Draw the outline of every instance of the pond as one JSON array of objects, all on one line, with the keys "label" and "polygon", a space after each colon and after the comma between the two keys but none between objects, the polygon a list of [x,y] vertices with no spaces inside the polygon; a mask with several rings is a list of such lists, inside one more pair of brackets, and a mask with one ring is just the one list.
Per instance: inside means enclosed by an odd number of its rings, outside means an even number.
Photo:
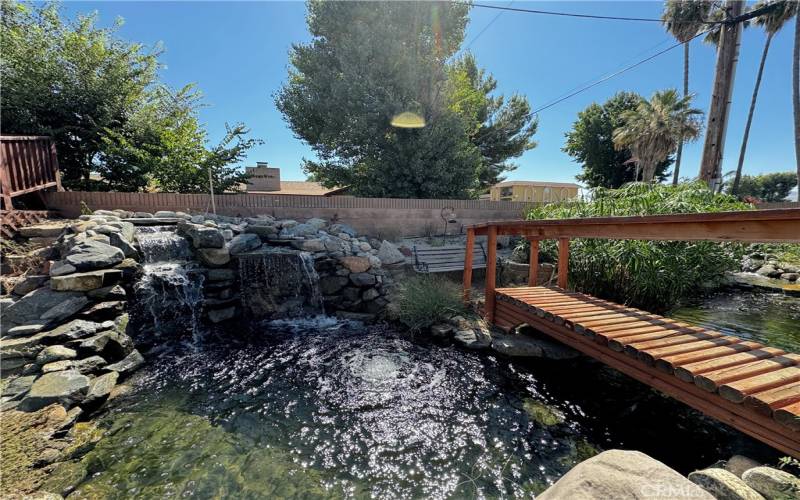
[{"label": "pond", "polygon": [[324,319],[266,324],[245,341],[235,341],[236,335],[198,345],[180,347],[153,360],[136,379],[136,391],[117,401],[100,423],[108,435],[81,460],[89,475],[70,498],[234,497],[239,498],[463,498],[484,497],[529,498],[546,488],[576,463],[605,448],[639,449],[686,473],[742,450],[769,462],[777,458],[771,450],[591,360],[521,362],[461,350],[452,346],[422,345],[386,329]]}]

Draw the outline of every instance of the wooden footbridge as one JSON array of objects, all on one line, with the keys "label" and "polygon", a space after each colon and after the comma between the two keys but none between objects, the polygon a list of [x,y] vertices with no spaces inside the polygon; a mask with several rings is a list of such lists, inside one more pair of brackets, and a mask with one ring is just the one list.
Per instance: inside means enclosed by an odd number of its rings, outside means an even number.
[{"label": "wooden footbridge", "polygon": [[[526,324],[688,405],[792,456],[800,458],[800,355],[621,305],[567,289],[569,249],[570,238],[700,241],[785,242],[800,243],[800,208],[725,213],[503,222],[491,222],[468,227],[464,274],[464,298],[469,301],[475,236],[487,235],[486,281],[484,314],[488,321],[505,330]],[[496,242],[498,234],[525,236],[531,243],[529,287],[495,288]],[[558,287],[536,287],[539,242],[544,239],[558,239]]]}]

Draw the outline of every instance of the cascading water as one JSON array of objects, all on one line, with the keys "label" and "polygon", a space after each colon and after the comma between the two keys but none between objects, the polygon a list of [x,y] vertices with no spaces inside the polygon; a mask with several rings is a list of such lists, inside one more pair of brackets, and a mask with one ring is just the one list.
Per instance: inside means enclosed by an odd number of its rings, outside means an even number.
[{"label": "cascading water", "polygon": [[303,314],[320,314],[324,312],[321,292],[319,288],[319,277],[314,267],[313,256],[306,252],[277,247],[239,256],[239,272],[242,289],[242,305],[247,314],[253,318],[266,318],[296,316]]},{"label": "cascading water", "polygon": [[134,287],[136,302],[133,312],[140,334],[144,334],[145,341],[155,340],[159,338],[179,338],[190,334],[194,341],[198,341],[200,309],[203,298],[203,275],[186,264],[193,256],[187,240],[172,231],[157,231],[153,232],[140,230],[136,236],[144,263],[142,277]]}]

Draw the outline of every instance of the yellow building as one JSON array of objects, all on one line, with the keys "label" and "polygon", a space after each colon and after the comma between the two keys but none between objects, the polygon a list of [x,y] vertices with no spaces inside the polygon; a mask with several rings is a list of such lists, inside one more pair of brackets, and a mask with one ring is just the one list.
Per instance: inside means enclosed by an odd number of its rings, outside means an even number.
[{"label": "yellow building", "polygon": [[490,200],[495,201],[548,202],[556,202],[576,198],[579,192],[580,186],[573,183],[543,182],[535,181],[507,181],[496,184],[490,188]]}]

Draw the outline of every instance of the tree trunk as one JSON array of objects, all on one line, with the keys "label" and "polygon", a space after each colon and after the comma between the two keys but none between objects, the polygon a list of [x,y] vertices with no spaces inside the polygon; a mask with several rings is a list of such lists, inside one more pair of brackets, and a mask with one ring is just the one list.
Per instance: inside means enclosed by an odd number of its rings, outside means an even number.
[{"label": "tree trunk", "polygon": [[[684,96],[687,96],[689,92],[689,59],[690,55],[689,48],[689,41],[684,43],[684,60],[683,83],[683,90]],[[673,176],[673,186],[676,186],[678,183],[681,160],[682,156],[683,140],[682,134],[678,141],[675,165]]]},{"label": "tree trunk", "polygon": [[745,128],[736,172],[731,193],[735,195],[739,193],[738,192],[746,150],[753,117],[766,60],[773,35],[773,33],[768,33],[763,50],[757,75],[750,106]]},{"label": "tree trunk", "polygon": [[794,57],[792,74],[794,123],[795,141],[796,164],[798,180],[798,193],[800,193],[800,11],[795,15],[795,31],[793,55]]}]

